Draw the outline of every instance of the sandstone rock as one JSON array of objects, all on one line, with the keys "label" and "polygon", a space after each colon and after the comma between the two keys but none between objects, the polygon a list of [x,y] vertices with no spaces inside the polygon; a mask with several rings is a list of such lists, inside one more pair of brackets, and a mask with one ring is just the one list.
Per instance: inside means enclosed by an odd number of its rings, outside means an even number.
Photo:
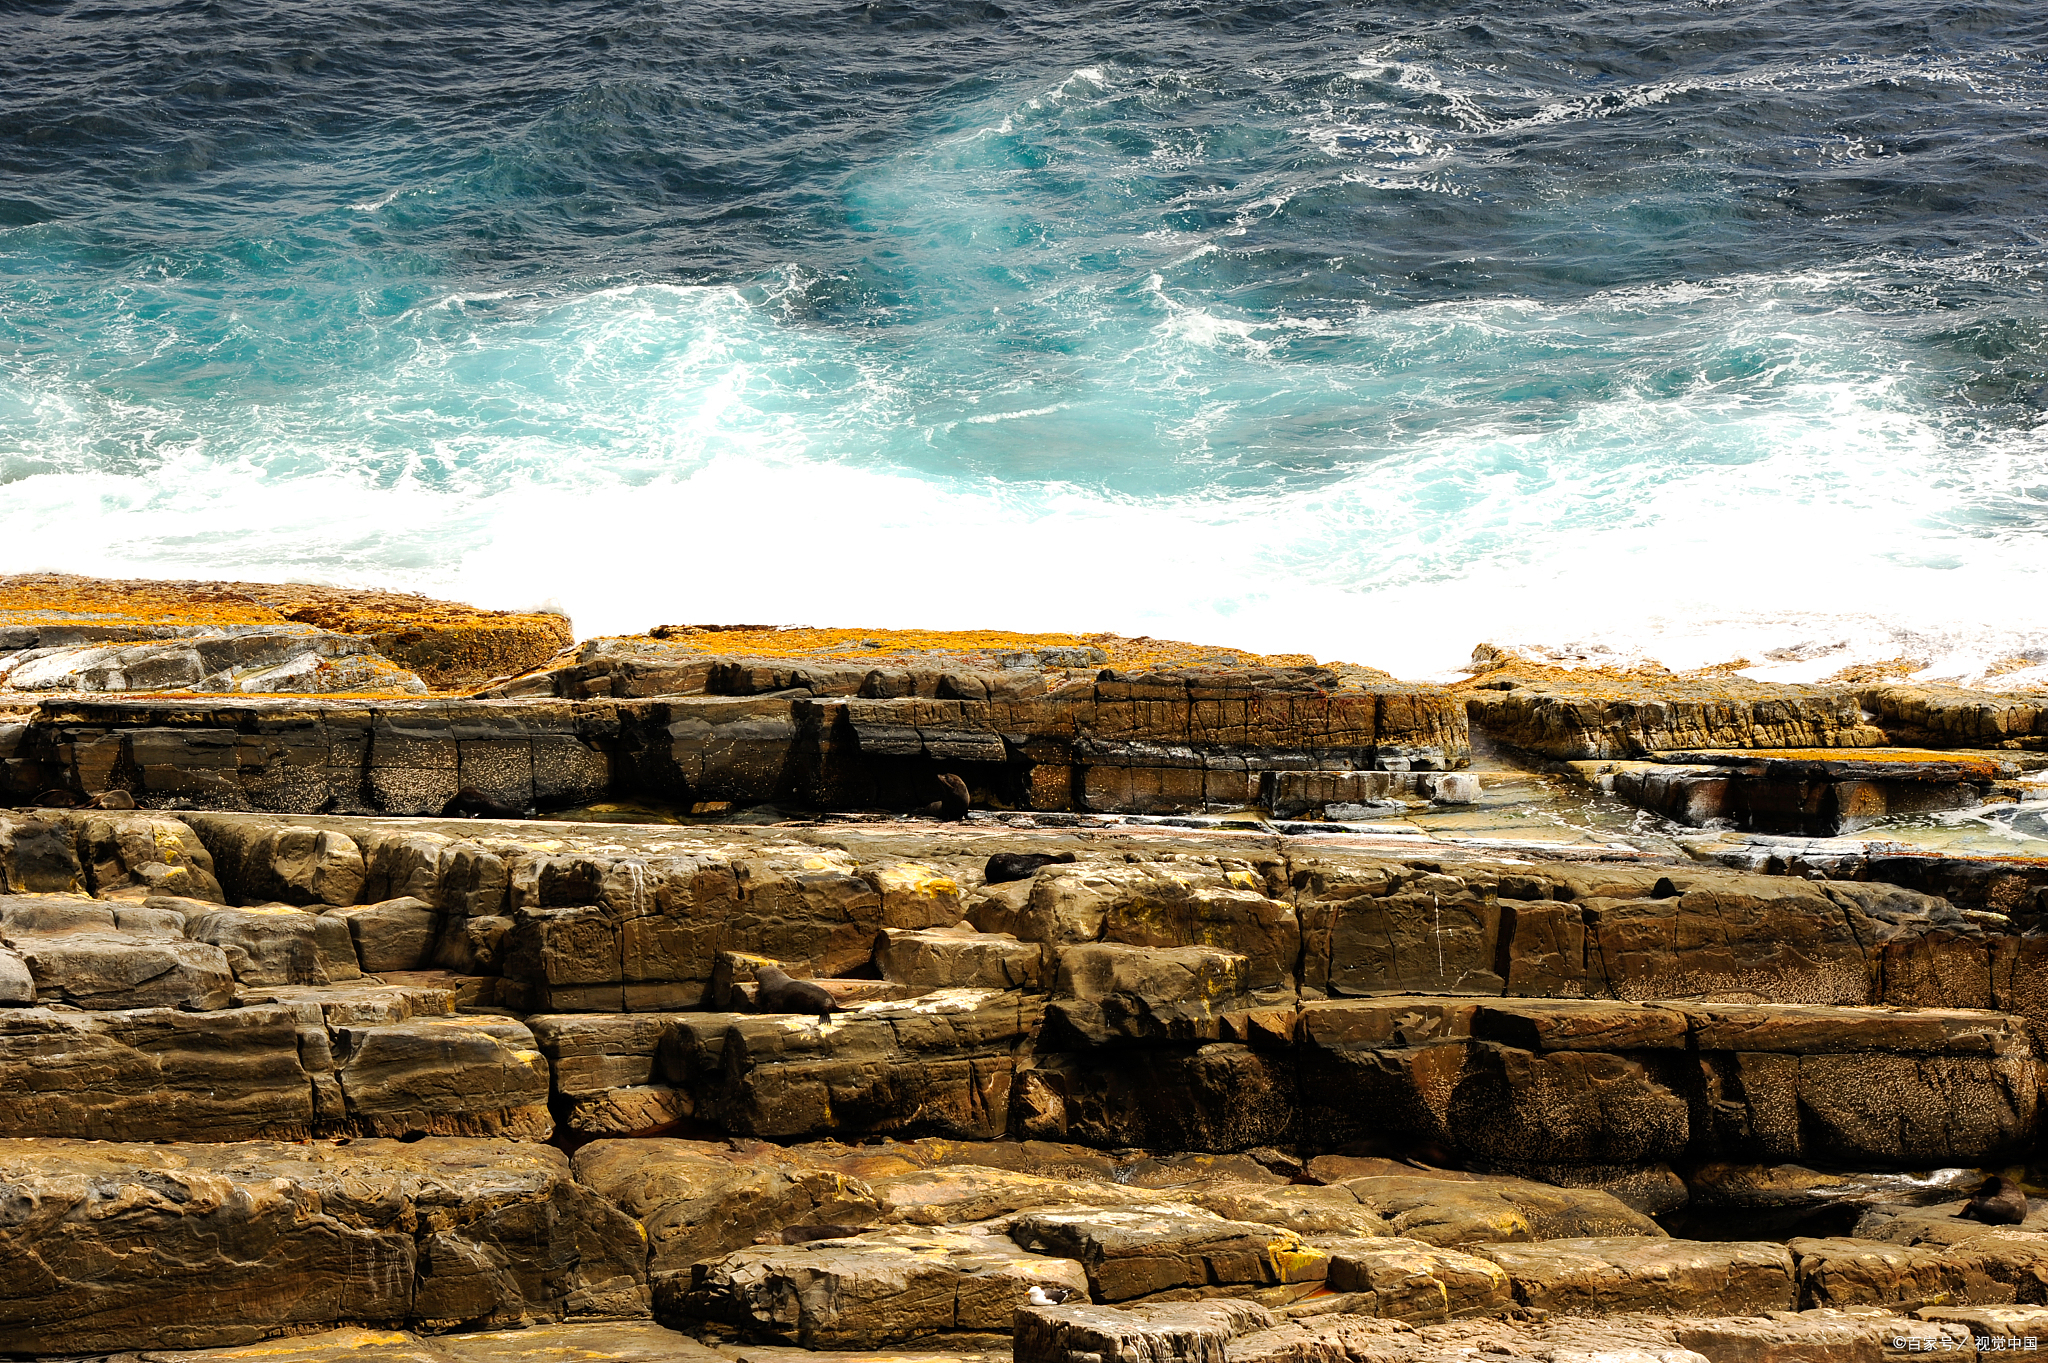
[{"label": "sandstone rock", "polygon": [[1513,1304],[1508,1272],[1489,1259],[1408,1239],[1390,1238],[1350,1242],[1325,1240],[1318,1243],[1331,1256],[1327,1285],[1332,1292],[1361,1295],[1346,1308],[1380,1317],[1422,1322],[1496,1312]]},{"label": "sandstone rock", "polygon": [[874,1180],[875,1193],[887,1203],[889,1221],[915,1225],[956,1225],[978,1222],[1028,1209],[1071,1204],[1109,1206],[1157,1201],[1154,1190],[1083,1179],[1042,1177],[1017,1171],[962,1164],[920,1169]]},{"label": "sandstone rock", "polygon": [[904,862],[884,866],[868,871],[865,877],[881,897],[880,926],[887,929],[910,930],[953,927],[963,919],[959,885],[928,865]]},{"label": "sandstone rock", "polygon": [[945,928],[922,931],[885,929],[876,949],[875,962],[885,979],[926,989],[968,987],[1004,989],[1034,987],[1039,983],[1041,952],[1037,945],[1020,942],[1010,934],[991,934]]},{"label": "sandstone rock", "polygon": [[697,1118],[719,1122],[730,1132],[783,1138],[829,1131],[844,1135],[929,1131],[973,1139],[989,1139],[1006,1132],[1017,1050],[1037,1032],[1043,1001],[1020,993],[962,989],[938,991],[913,1001],[872,1003],[826,1018],[705,1014],[677,1024],[662,1052],[663,1074],[691,1097]]},{"label": "sandstone rock", "polygon": [[164,1146],[16,1140],[0,1142],[0,1176],[24,1209],[0,1233],[8,1261],[39,1266],[0,1300],[0,1348],[27,1353],[75,1353],[236,1345],[290,1330],[360,1321],[437,1326],[644,1312],[645,1280],[639,1231],[628,1218],[572,1181],[566,1156],[547,1147],[490,1141],[359,1142],[346,1147],[261,1143]]},{"label": "sandstone rock", "polygon": [[1117,1302],[1177,1289],[1232,1285],[1242,1289],[1320,1281],[1327,1272],[1328,1258],[1291,1232],[1260,1224],[1234,1221],[1183,1206],[1041,1209],[1016,1216],[1009,1235],[1025,1249],[1078,1261],[1086,1269],[1088,1290],[1099,1301]]},{"label": "sandstone rock", "polygon": [[420,1018],[376,1027],[333,1027],[337,1076],[351,1128],[369,1135],[502,1135],[545,1141],[554,1128],[547,1104],[549,1080],[548,1064],[535,1048],[532,1033],[522,1024],[505,1018],[464,1016]]},{"label": "sandstone rock", "polygon": [[0,1128],[19,1136],[133,1140],[233,1141],[258,1136],[297,1137],[309,1134],[314,1123],[313,1091],[300,1057],[296,1014],[284,1007],[255,1005],[216,1013],[196,1013],[167,1008],[84,1013],[37,1008],[0,1009]]},{"label": "sandstone rock", "polygon": [[1794,1312],[1774,1311],[1757,1316],[1695,1319],[1678,1318],[1670,1323],[1679,1343],[1718,1363],[1874,1363],[1898,1356],[1900,1341],[1910,1338],[1927,1353],[1941,1346],[1946,1352],[1964,1343],[1960,1331],[1935,1329],[1890,1313],[1819,1308]]},{"label": "sandstone rock", "polygon": [[1559,1240],[1526,1244],[1489,1244],[1472,1251],[1499,1264],[1508,1271],[1516,1301],[1527,1307],[1572,1314],[1598,1314],[1637,1310],[1693,1315],[1740,1315],[1792,1308],[1795,1294],[1792,1254],[1783,1246],[1765,1242],[1701,1242],[1627,1237]]},{"label": "sandstone rock", "polygon": [[1104,1044],[1114,1039],[1219,1040],[1222,1013],[1249,1004],[1249,960],[1244,956],[1201,946],[1143,947],[1102,943],[1058,948],[1058,972],[1048,1013],[1061,1049]]},{"label": "sandstone rock", "polygon": [[574,1165],[578,1178],[642,1222],[648,1238],[650,1280],[662,1312],[671,1317],[684,1311],[692,1264],[753,1246],[756,1238],[795,1225],[865,1225],[881,1220],[885,1204],[867,1184],[853,1177],[790,1163],[778,1152],[747,1155],[723,1144],[671,1139],[595,1141],[576,1152]]},{"label": "sandstone rock", "polygon": [[88,893],[84,869],[79,860],[72,832],[68,825],[54,818],[0,811],[0,895],[83,895]]},{"label": "sandstone rock", "polygon": [[1222,1300],[1151,1305],[1121,1309],[1081,1304],[1024,1307],[1015,1314],[1014,1363],[1084,1363],[1090,1359],[1115,1359],[1122,1363],[1229,1363],[1232,1342],[1282,1324],[1270,1311],[1249,1302]]},{"label": "sandstone rock", "polygon": [[815,1348],[871,1348],[894,1343],[1007,1333],[1033,1286],[1085,1291],[1086,1277],[1074,1262],[1021,1252],[1000,1237],[907,1227],[848,1239],[745,1250],[695,1266],[688,1302],[691,1314],[726,1322],[750,1333]]},{"label": "sandstone rock", "polygon": [[1038,1055],[1032,1068],[1020,1072],[1012,1101],[1019,1105],[1020,1131],[1038,1139],[1071,1138],[1106,1147],[1141,1146],[1158,1149],[1226,1151],[1293,1141],[1302,1108],[1294,1068],[1285,1057],[1231,1042],[1189,1047],[1158,1046],[1129,1050],[1096,1050],[1077,1055]]},{"label": "sandstone rock", "polygon": [[1411,1175],[1358,1177],[1340,1184],[1385,1220],[1394,1235],[1442,1246],[1594,1238],[1665,1237],[1657,1223],[1603,1191],[1559,1188],[1520,1179],[1490,1178],[1478,1183]]},{"label": "sandstone rock", "polygon": [[[681,1098],[668,1085],[660,1083],[656,1058],[660,1043],[676,1014],[543,1014],[529,1019],[538,1048],[550,1063],[554,1093],[570,1106],[569,1128],[587,1136],[631,1135],[685,1116]],[[617,1096],[632,1089],[631,1097]]]},{"label": "sandstone rock", "polygon": [[1633,757],[1655,752],[1710,749],[1870,747],[1886,743],[1886,733],[1864,722],[1858,696],[1848,688],[1788,685],[1721,679],[1703,683],[1661,679],[1639,682],[1602,677],[1579,680],[1548,679],[1523,681],[1509,690],[1474,690],[1465,695],[1471,719],[1503,743],[1557,760]]},{"label": "sandstone rock", "polygon": [[364,857],[353,839],[336,830],[265,822],[208,820],[200,827],[214,856],[220,884],[239,903],[274,901],[296,905],[346,906],[355,903],[367,873]]},{"label": "sandstone rock", "polygon": [[97,897],[141,900],[157,894],[221,903],[225,900],[213,870],[212,856],[193,829],[178,820],[140,815],[93,815],[85,818],[78,829],[78,845]]},{"label": "sandstone rock", "polygon": [[1885,1304],[1908,1308],[1924,1303],[1962,1304],[2005,1303],[2039,1298],[2048,1282],[2048,1236],[2007,1234],[1973,1239],[1959,1245],[1909,1245],[1846,1237],[1794,1239],[1787,1244],[1795,1259],[1801,1304],[1812,1306],[1841,1308]]},{"label": "sandstone rock", "polygon": [[[215,910],[198,915],[185,928],[191,939],[240,954],[230,956],[236,967],[235,974],[240,983],[256,985],[325,985],[332,981],[327,969],[329,954],[321,950],[318,929],[322,917],[299,909],[279,906]],[[347,959],[350,966],[356,964],[352,948]]]},{"label": "sandstone rock", "polygon": [[429,962],[440,920],[427,902],[409,896],[367,905],[333,910],[330,915],[347,923],[361,969],[366,973],[419,970]]},{"label": "sandstone rock", "polygon": [[1384,1218],[1371,1208],[1361,1205],[1354,1190],[1347,1186],[1279,1185],[1226,1181],[1195,1188],[1189,1198],[1201,1208],[1232,1220],[1279,1226],[1305,1236],[1374,1237],[1392,1235]]},{"label": "sandstone rock", "polygon": [[63,1004],[94,1011],[164,1007],[204,1010],[223,1008],[232,1001],[234,981],[228,958],[218,947],[160,935],[84,929],[46,932],[17,930],[16,920],[0,928],[0,938],[19,956],[36,983],[36,997],[45,1004]]}]

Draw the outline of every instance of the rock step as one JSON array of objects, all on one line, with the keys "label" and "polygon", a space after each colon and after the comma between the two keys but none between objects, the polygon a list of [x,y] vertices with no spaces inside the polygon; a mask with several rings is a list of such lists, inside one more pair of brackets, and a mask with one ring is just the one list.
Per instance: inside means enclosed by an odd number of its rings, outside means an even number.
[{"label": "rock step", "polygon": [[446,1139],[299,1144],[144,1145],[0,1139],[0,1176],[23,1213],[0,1230],[0,1246],[10,1263],[37,1265],[0,1298],[0,1351],[41,1355],[238,1346],[286,1333],[351,1324],[443,1328],[647,1315],[646,1258],[642,1232],[635,1221],[573,1179],[567,1156],[546,1146],[503,1141]]}]

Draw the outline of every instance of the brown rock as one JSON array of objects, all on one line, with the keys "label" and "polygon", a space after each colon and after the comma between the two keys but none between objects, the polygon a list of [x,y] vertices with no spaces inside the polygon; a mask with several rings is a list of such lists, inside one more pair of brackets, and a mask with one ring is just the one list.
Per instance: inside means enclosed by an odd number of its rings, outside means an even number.
[{"label": "brown rock", "polygon": [[1014,1219],[1010,1234],[1017,1243],[1034,1252],[1077,1260],[1086,1268],[1088,1289],[1097,1300],[1117,1302],[1177,1289],[1234,1286],[1245,1289],[1322,1280],[1327,1271],[1328,1258],[1292,1232],[1254,1223],[1237,1222],[1187,1207],[1129,1206],[1112,1208],[1066,1208],[1028,1212]]},{"label": "brown rock", "polygon": [[1022,1252],[1000,1237],[907,1227],[848,1239],[746,1249],[696,1266],[688,1301],[691,1314],[725,1322],[753,1334],[813,1348],[873,1348],[887,1344],[1006,1334],[1033,1286],[1086,1290],[1079,1264]]},{"label": "brown rock", "polygon": [[778,1234],[785,1226],[833,1223],[869,1224],[882,1218],[885,1204],[866,1183],[839,1173],[807,1167],[786,1160],[777,1150],[747,1156],[723,1144],[670,1139],[595,1141],[576,1152],[576,1177],[641,1221],[648,1239],[650,1281],[665,1314],[682,1312],[692,1263],[751,1247],[761,1235]]},{"label": "brown rock", "polygon": [[1526,1244],[1489,1244],[1472,1251],[1505,1267],[1510,1276],[1516,1301],[1524,1306],[1563,1313],[1598,1314],[1636,1310],[1688,1315],[1737,1315],[1792,1308],[1795,1296],[1793,1257],[1783,1246],[1765,1242],[1702,1242],[1626,1237],[1559,1240]]},{"label": "brown rock", "polygon": [[1085,1363],[1091,1359],[1117,1359],[1121,1363],[1225,1363],[1236,1355],[1229,1349],[1233,1342],[1282,1325],[1278,1318],[1264,1308],[1248,1302],[1221,1300],[1150,1305],[1121,1309],[1083,1304],[1025,1307],[1015,1314],[1014,1363]]},{"label": "brown rock", "polygon": [[566,1155],[543,1146],[487,1141],[358,1142],[346,1147],[263,1143],[164,1146],[16,1140],[0,1143],[0,1173],[28,1210],[0,1231],[0,1245],[9,1261],[39,1266],[0,1302],[0,1346],[12,1351],[73,1353],[237,1345],[280,1333],[356,1321],[442,1325],[637,1313],[646,1307],[640,1235],[630,1220],[572,1181]]}]

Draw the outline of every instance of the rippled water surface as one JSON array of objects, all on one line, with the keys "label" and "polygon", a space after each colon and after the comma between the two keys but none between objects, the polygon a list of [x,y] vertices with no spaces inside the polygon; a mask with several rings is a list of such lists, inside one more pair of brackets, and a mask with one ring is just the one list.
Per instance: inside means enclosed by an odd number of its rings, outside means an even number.
[{"label": "rippled water surface", "polygon": [[1997,657],[2046,644],[2048,20],[2031,4],[1438,4],[84,4],[0,4],[0,568],[287,577],[408,586],[518,607],[556,597],[587,632],[716,619],[1111,629],[1316,652],[1427,673],[1488,638],[1654,645],[1675,664],[1778,649],[1815,676],[1857,656]]}]

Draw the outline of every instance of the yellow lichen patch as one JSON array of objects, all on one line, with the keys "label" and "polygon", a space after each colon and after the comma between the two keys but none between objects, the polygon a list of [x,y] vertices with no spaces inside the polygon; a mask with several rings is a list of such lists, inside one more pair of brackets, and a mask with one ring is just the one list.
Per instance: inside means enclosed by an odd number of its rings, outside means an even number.
[{"label": "yellow lichen patch", "polygon": [[1275,1241],[1268,1246],[1268,1258],[1276,1282],[1283,1284],[1322,1280],[1327,1278],[1329,1257],[1324,1251],[1307,1246],[1290,1236],[1288,1239]]},{"label": "yellow lichen patch", "polygon": [[570,622],[562,616],[544,613],[495,611],[416,595],[292,584],[101,579],[55,574],[0,576],[0,624],[74,623],[147,627],[186,626],[307,626],[336,633],[374,637],[378,652],[440,690],[467,689],[497,676],[514,674],[537,666],[574,639]]},{"label": "yellow lichen patch", "polygon": [[1057,649],[1099,649],[1107,657],[1106,666],[1128,670],[1195,666],[1272,667],[1316,665],[1314,656],[1296,653],[1265,655],[1232,647],[1111,634],[1029,633],[993,630],[965,630],[667,625],[651,630],[648,637],[663,640],[672,646],[704,654],[779,659],[857,660],[899,664],[917,661],[920,656],[939,655],[991,659],[998,655]]}]

